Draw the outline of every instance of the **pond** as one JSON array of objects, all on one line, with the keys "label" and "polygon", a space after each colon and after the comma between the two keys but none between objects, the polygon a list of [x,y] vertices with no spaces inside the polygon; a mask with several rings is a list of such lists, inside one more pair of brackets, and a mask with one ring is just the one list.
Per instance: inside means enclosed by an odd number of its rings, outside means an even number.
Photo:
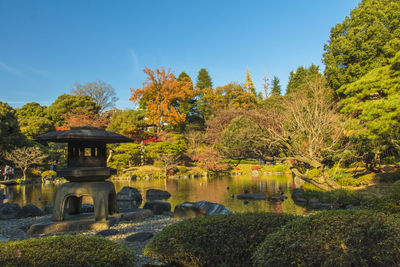
[{"label": "pond", "polygon": [[[250,175],[242,175],[240,176],[229,176],[217,178],[209,178],[205,177],[199,178],[161,179],[130,181],[114,181],[117,193],[125,186],[137,188],[141,192],[144,199],[142,205],[145,203],[145,194],[148,189],[156,189],[167,190],[172,196],[167,201],[171,204],[173,210],[176,205],[185,202],[193,202],[204,200],[222,204],[236,212],[259,212],[263,211],[280,213],[301,214],[304,212],[304,208],[295,205],[291,197],[291,193],[300,183],[290,175],[266,175],[254,177]],[[31,203],[43,209],[46,204],[54,204],[56,190],[59,185],[48,184],[44,185],[40,184],[30,184],[22,186],[13,186],[3,187],[0,192],[10,196],[11,202],[19,204],[21,206]],[[244,192],[253,193],[263,193],[268,197],[279,196],[281,191],[288,199],[281,201],[272,200],[252,201],[248,201],[239,200],[232,197]]]}]

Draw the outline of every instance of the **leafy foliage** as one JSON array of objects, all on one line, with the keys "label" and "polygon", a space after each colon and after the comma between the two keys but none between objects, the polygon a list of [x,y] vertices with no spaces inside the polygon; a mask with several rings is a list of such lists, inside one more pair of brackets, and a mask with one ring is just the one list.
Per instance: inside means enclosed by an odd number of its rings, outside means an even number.
[{"label": "leafy foliage", "polygon": [[326,66],[325,72],[329,84],[334,90],[338,90],[342,85],[354,82],[372,69],[381,67],[387,65],[389,61],[400,48],[400,19],[398,14],[400,14],[400,2],[396,0],[363,0],[358,7],[351,11],[351,15],[341,23],[332,28],[329,42],[325,45],[323,59]]},{"label": "leafy foliage", "polygon": [[143,71],[148,75],[147,79],[143,84],[143,88],[131,89],[132,93],[131,101],[135,103],[140,102],[142,107],[146,107],[146,114],[148,118],[148,124],[154,124],[159,127],[163,127],[165,123],[174,125],[183,123],[186,118],[186,114],[181,112],[178,107],[180,102],[184,101],[188,98],[194,96],[193,85],[190,78],[186,77],[180,81],[176,79],[173,73],[169,69],[167,73],[163,68],[152,71],[151,69],[145,68]]},{"label": "leafy foliage", "polygon": [[33,146],[31,147],[26,147],[16,148],[10,152],[7,153],[5,157],[10,161],[12,161],[15,165],[17,167],[21,169],[23,173],[23,178],[25,181],[26,177],[26,172],[30,166],[31,166],[35,164],[41,164],[43,160],[47,157],[38,146]]},{"label": "leafy foliage", "polygon": [[280,82],[279,78],[276,76],[274,76],[272,80],[271,95],[272,96],[282,95],[281,94],[281,85],[279,84]]},{"label": "leafy foliage", "polygon": [[73,113],[78,109],[84,109],[91,113],[96,114],[100,111],[100,106],[97,105],[92,98],[86,95],[73,95],[63,94],[58,97],[47,109],[48,114],[53,122],[54,122],[55,126],[62,126],[65,122],[64,118],[66,114]]},{"label": "leafy foliage", "polygon": [[24,138],[20,131],[17,118],[15,113],[16,113],[14,109],[10,107],[7,103],[0,102],[0,152],[4,152],[4,151],[12,148],[17,145],[20,145],[24,140]]},{"label": "leafy foliage", "polygon": [[33,102],[26,104],[17,110],[16,113],[21,131],[21,133],[30,139],[33,139],[34,137],[48,132],[54,130],[53,122],[47,117],[46,107],[42,106],[41,107],[39,103]]},{"label": "leafy foliage", "polygon": [[123,143],[114,148],[113,151],[112,159],[110,160],[108,164],[109,166],[118,170],[125,169],[134,166],[138,166],[141,162],[141,146],[140,144],[128,143]]},{"label": "leafy foliage", "polygon": [[101,237],[89,237],[81,236],[64,235],[62,236],[54,236],[28,239],[20,241],[12,241],[5,243],[0,243],[0,266],[35,266],[39,267],[56,266],[135,266],[135,256],[126,248],[118,244]]},{"label": "leafy foliage", "polygon": [[329,211],[316,214],[308,217],[300,218],[289,223],[275,233],[268,236],[253,255],[254,266],[372,266],[391,266],[400,264],[400,223],[387,215],[370,212],[350,211]]},{"label": "leafy foliage", "polygon": [[254,250],[265,238],[269,234],[274,232],[286,223],[294,219],[295,216],[282,214],[266,213],[246,213],[244,214],[220,215],[201,217],[185,220],[165,228],[162,232],[155,236],[145,249],[145,255],[160,258],[163,262],[170,263],[176,263],[186,266],[251,266],[251,255]]},{"label": "leafy foliage", "polygon": [[256,92],[255,87],[250,75],[249,70],[250,69],[246,69],[246,77],[245,81],[244,86],[243,86],[245,90],[256,95]]},{"label": "leafy foliage", "polygon": [[319,67],[313,64],[311,66],[307,68],[302,66],[298,67],[295,71],[290,72],[289,81],[286,90],[286,94],[288,94],[296,92],[302,89],[305,83],[308,81],[322,76],[320,72]]},{"label": "leafy foliage", "polygon": [[140,141],[144,136],[144,131],[146,126],[145,117],[145,111],[141,110],[133,110],[127,109],[129,110],[119,110],[114,113],[111,117],[109,123],[108,130],[119,133],[125,136],[135,139],[136,141]]},{"label": "leafy foliage", "polygon": [[206,88],[212,88],[212,81],[210,76],[208,72],[205,68],[202,68],[201,70],[200,68],[197,79],[196,86],[197,87],[201,90],[205,89]]}]

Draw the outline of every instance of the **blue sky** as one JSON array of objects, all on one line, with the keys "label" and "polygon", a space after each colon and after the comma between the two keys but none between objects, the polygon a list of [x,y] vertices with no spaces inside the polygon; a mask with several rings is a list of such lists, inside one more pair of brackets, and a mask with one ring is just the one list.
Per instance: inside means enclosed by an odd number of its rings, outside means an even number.
[{"label": "blue sky", "polygon": [[38,102],[43,105],[50,105],[60,94],[69,93],[75,82],[85,83],[99,79],[115,87],[118,99],[117,108],[134,108],[133,102],[129,102],[130,88],[140,88],[145,78],[142,68],[147,67],[153,69],[161,67],[170,68],[178,75],[183,71],[187,72],[195,82],[199,68],[206,68],[212,78],[214,86],[221,86],[233,81],[243,83],[248,68],[257,89],[261,91],[265,71],[270,79],[276,75],[281,81],[282,88],[286,88],[290,71],[300,66],[320,65],[323,70],[322,58],[323,46],[329,38],[331,28],[345,19],[361,0],[323,0],[249,1],[221,0],[217,1],[151,0],[146,1],[56,0],[0,0],[0,101],[7,102],[15,108],[29,102]]}]

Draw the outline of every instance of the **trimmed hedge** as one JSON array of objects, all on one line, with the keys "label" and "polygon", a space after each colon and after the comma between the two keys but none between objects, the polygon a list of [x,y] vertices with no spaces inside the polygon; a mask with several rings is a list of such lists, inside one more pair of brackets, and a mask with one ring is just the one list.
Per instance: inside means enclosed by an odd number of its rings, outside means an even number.
[{"label": "trimmed hedge", "polygon": [[182,221],[166,228],[154,237],[144,250],[145,256],[155,257],[168,264],[175,264],[187,266],[247,266],[251,265],[251,256],[255,249],[265,238],[269,234],[274,232],[283,225],[297,217],[292,215],[269,213],[246,213],[242,214],[218,215],[213,216],[199,217]]},{"label": "trimmed hedge", "polygon": [[400,266],[400,223],[392,217],[381,213],[375,213],[368,211],[325,211],[312,216],[298,219],[287,224],[277,232],[268,236],[255,252],[253,258],[254,266]]},{"label": "trimmed hedge", "polygon": [[65,235],[63,236],[53,236],[41,238],[35,238],[18,241],[10,241],[6,243],[0,243],[0,266],[41,266],[45,267],[50,266],[135,266],[135,256],[125,247],[101,237],[90,237]]}]

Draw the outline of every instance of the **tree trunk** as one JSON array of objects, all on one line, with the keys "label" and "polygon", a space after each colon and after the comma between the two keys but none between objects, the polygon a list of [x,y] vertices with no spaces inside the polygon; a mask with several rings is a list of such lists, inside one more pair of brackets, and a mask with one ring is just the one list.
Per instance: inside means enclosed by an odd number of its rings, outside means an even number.
[{"label": "tree trunk", "polygon": [[22,169],[23,171],[23,179],[25,182],[26,178],[26,175],[27,167],[26,167]]}]

